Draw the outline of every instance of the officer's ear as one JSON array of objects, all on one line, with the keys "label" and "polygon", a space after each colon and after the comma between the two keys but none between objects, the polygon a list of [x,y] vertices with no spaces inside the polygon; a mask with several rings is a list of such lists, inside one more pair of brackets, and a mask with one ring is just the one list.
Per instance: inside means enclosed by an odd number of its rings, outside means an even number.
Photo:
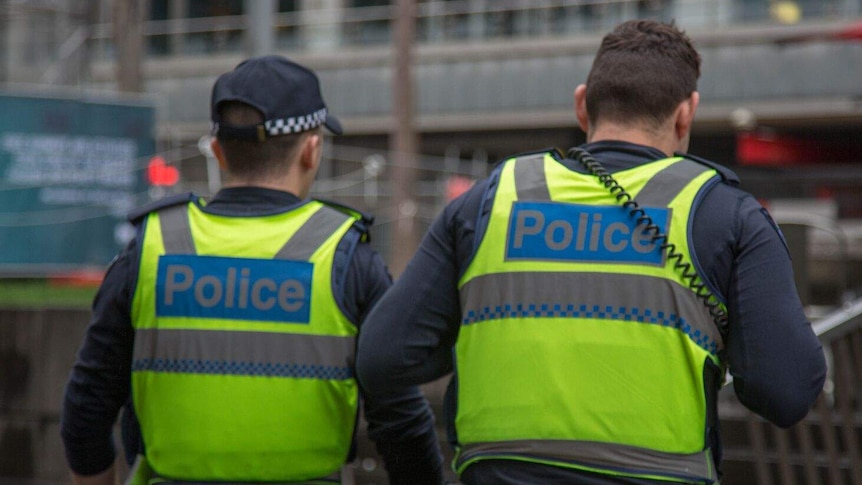
[{"label": "officer's ear", "polygon": [[318,131],[312,134],[308,134],[303,138],[300,156],[300,162],[305,170],[316,170],[319,163],[322,152],[322,136]]},{"label": "officer's ear", "polygon": [[587,87],[584,83],[577,86],[574,92],[574,106],[576,115],[580,126],[584,133],[589,134],[589,117],[586,106],[586,95]]},{"label": "officer's ear", "polygon": [[210,146],[213,154],[218,161],[220,167],[223,171],[227,171],[227,165],[225,159],[224,153],[220,143],[214,135],[211,139]]},{"label": "officer's ear", "polygon": [[678,140],[688,140],[688,138],[697,108],[699,104],[699,93],[695,90],[690,96],[679,104],[674,114],[675,118],[674,123],[676,136]]}]

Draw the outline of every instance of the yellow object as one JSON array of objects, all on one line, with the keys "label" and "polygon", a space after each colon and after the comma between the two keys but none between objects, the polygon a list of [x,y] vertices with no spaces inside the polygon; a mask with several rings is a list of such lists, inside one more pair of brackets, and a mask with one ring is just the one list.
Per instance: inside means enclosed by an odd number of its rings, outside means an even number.
[{"label": "yellow object", "polygon": [[802,12],[797,2],[793,1],[773,1],[770,5],[770,14],[773,19],[783,24],[795,24],[799,23],[802,17]]},{"label": "yellow object", "polygon": [[289,212],[259,217],[226,217],[205,213],[195,202],[149,214],[144,233],[138,281],[132,307],[136,334],[132,379],[134,408],[141,424],[147,462],[157,476],[183,480],[244,481],[284,481],[317,478],[335,472],[345,463],[353,435],[358,403],[358,391],[352,368],[357,329],[339,308],[332,290],[331,276],[336,247],[357,219],[313,200]]},{"label": "yellow object", "polygon": [[[718,373],[721,338],[707,310],[650,235],[595,176],[571,171],[549,153],[508,160],[500,171],[490,219],[476,255],[460,281],[462,323],[456,347],[458,409],[455,422],[460,449],[454,465],[459,472],[478,460],[497,458],[531,461],[610,474],[675,481],[704,481],[716,478],[711,453],[705,442],[707,421],[707,373]],[[714,169],[680,158],[669,158],[613,174],[642,205],[687,261],[691,261],[686,234],[692,203],[702,188],[719,180]]]}]

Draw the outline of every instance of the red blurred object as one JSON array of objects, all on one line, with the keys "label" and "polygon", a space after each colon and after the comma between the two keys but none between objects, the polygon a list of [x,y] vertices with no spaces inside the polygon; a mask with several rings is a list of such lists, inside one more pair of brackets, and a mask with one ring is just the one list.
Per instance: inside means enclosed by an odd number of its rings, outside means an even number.
[{"label": "red blurred object", "polygon": [[763,165],[767,166],[790,165],[798,165],[815,163],[823,160],[827,150],[822,145],[812,140],[801,139],[793,136],[764,131],[753,131],[751,132],[740,132],[737,136],[737,161],[743,165]]},{"label": "red blurred object", "polygon": [[783,38],[777,42],[782,43],[807,42],[818,41],[858,41],[862,40],[862,22],[853,22],[840,29],[834,30],[818,30],[813,32],[797,35],[793,35]]},{"label": "red blurred object", "polygon": [[78,271],[72,271],[60,274],[52,275],[48,277],[49,286],[60,287],[97,287],[102,283],[104,276],[104,272],[99,270],[82,270]]},{"label": "red blurred object", "polygon": [[821,186],[815,187],[815,198],[823,200],[831,200],[836,198],[835,189],[831,187]]},{"label": "red blurred object", "polygon": [[172,166],[169,166],[164,158],[160,156],[155,156],[150,159],[147,170],[147,176],[151,185],[160,186],[174,186],[179,180],[179,172],[177,168]]},{"label": "red blurred object", "polygon": [[451,175],[446,182],[446,195],[447,201],[451,201],[464,193],[472,187],[474,183],[474,180],[460,175]]},{"label": "red blurred object", "polygon": [[736,158],[741,165],[786,166],[822,164],[835,164],[852,163],[855,159],[852,140],[819,137],[796,134],[781,133],[768,128],[759,128],[752,131],[737,132]]},{"label": "red blurred object", "polygon": [[841,30],[834,34],[834,38],[840,39],[855,40],[862,40],[862,22],[857,22]]}]

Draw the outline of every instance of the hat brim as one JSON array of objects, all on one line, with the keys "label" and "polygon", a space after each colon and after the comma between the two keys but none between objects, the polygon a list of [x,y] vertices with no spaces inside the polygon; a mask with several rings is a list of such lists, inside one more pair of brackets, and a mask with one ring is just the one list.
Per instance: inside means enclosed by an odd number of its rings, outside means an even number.
[{"label": "hat brim", "polygon": [[341,124],[339,120],[335,117],[331,115],[327,114],[326,119],[324,125],[330,132],[336,135],[343,135],[343,129]]}]

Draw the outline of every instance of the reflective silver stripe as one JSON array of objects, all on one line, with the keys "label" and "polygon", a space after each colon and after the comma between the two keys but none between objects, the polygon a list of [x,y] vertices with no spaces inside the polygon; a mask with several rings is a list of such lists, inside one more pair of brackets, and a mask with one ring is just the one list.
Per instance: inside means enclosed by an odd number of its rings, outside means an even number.
[{"label": "reflective silver stripe", "polygon": [[527,200],[533,200],[546,201],[550,200],[550,196],[545,176],[544,161],[545,153],[517,159],[514,169],[514,175],[518,200],[522,201]]},{"label": "reflective silver stripe", "polygon": [[634,199],[643,206],[650,207],[665,207],[694,179],[705,172],[711,170],[709,167],[689,160],[682,160],[663,169],[654,175],[637,195]]},{"label": "reflective silver stripe", "polygon": [[295,260],[309,260],[311,256],[350,216],[328,207],[323,206],[309,218],[285,244],[278,252],[274,259]]},{"label": "reflective silver stripe", "polygon": [[192,237],[188,213],[188,206],[184,204],[168,207],[158,212],[163,242],[165,248],[166,254],[196,254],[196,248]]},{"label": "reflective silver stripe", "polygon": [[710,450],[706,450],[692,454],[681,454],[667,453],[625,445],[599,442],[559,440],[518,440],[494,443],[476,443],[464,445],[458,458],[458,467],[473,459],[488,457],[513,456],[555,461],[592,468],[605,469],[615,472],[622,472],[634,475],[658,475],[694,481],[717,481],[717,475]]},{"label": "reflective silver stripe", "polygon": [[146,370],[218,374],[263,375],[274,376],[343,379],[352,377],[352,369],[354,361],[355,338],[350,336],[329,336],[298,334],[208,330],[174,329],[138,329],[135,334],[133,370]]},{"label": "reflective silver stripe", "polygon": [[[281,482],[240,482],[208,481],[174,481],[161,477],[156,476],[150,477],[150,480],[156,479],[155,481],[145,482],[161,485],[336,485],[341,483],[340,478],[340,471],[323,478],[299,481]],[[128,485],[135,483],[127,479],[124,485]],[[343,483],[354,483],[352,481]]]},{"label": "reflective silver stripe", "polygon": [[697,345],[714,354],[723,347],[723,341],[707,310],[692,291],[672,281],[658,277],[629,274],[572,272],[509,272],[481,275],[471,280],[461,288],[462,324],[466,325],[503,318],[535,318],[552,317],[612,319],[674,327],[686,333]]}]

